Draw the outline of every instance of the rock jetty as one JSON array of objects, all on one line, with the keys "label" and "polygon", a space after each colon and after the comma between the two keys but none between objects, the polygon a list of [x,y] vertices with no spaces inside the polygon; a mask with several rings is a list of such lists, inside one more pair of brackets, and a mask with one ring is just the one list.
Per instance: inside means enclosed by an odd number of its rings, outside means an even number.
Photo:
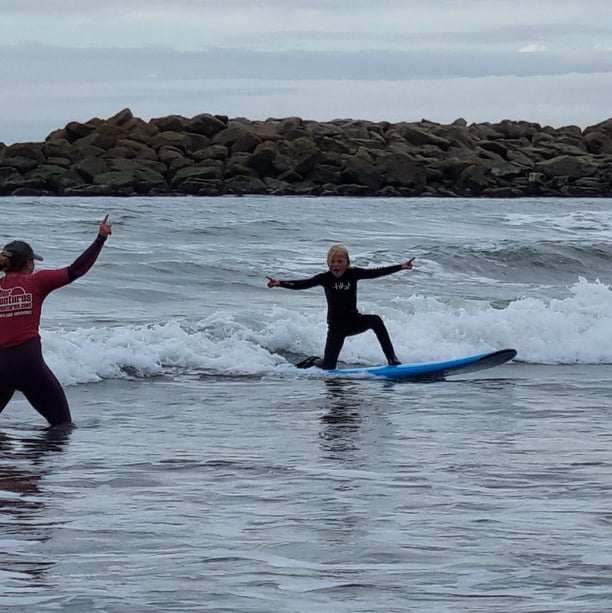
[{"label": "rock jetty", "polygon": [[0,195],[71,196],[193,195],[204,196],[261,194],[329,196],[442,197],[595,197],[612,195],[612,118],[584,129],[573,125],[557,128],[524,121],[503,120],[498,123],[472,123],[459,119],[448,125],[428,121],[391,123],[346,119],[321,122],[292,117],[258,121],[203,113],[190,118],[174,115],[143,121],[126,108],[107,120],[95,118],[84,123],[72,122],[50,134],[45,141],[0,145]]}]

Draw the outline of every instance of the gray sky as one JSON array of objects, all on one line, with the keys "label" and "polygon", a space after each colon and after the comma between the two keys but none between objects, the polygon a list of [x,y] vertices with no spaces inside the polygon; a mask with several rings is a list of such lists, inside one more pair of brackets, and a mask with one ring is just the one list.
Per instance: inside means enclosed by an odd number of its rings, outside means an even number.
[{"label": "gray sky", "polygon": [[398,121],[430,120],[448,124],[460,116],[469,122],[525,120],[556,126],[574,124],[585,127],[612,117],[612,0],[597,0],[223,0],[0,0],[0,142],[40,141],[70,121],[109,117],[126,107],[143,120],[176,113],[188,117],[204,112],[259,119],[294,116],[324,121],[339,118]]}]

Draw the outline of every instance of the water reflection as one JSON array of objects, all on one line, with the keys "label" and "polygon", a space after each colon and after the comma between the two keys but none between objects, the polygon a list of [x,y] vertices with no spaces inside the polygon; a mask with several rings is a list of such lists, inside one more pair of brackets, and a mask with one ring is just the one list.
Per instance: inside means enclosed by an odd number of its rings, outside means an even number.
[{"label": "water reflection", "polygon": [[32,554],[32,543],[43,543],[51,539],[51,526],[40,520],[45,507],[45,492],[42,486],[45,477],[49,470],[46,460],[50,454],[58,453],[64,451],[69,440],[71,428],[49,428],[25,437],[19,437],[0,432],[0,519],[2,526],[0,537],[0,574],[6,573],[7,577],[4,582],[4,597],[9,596],[11,584],[19,594],[29,587],[40,587],[41,578],[54,563],[40,558]]},{"label": "water reflection", "polygon": [[336,380],[325,380],[326,394],[324,399],[326,412],[321,416],[322,428],[320,435],[322,449],[327,457],[338,459],[349,452],[359,450],[358,436],[362,420],[360,409],[362,402],[358,396],[356,385],[348,381]]}]

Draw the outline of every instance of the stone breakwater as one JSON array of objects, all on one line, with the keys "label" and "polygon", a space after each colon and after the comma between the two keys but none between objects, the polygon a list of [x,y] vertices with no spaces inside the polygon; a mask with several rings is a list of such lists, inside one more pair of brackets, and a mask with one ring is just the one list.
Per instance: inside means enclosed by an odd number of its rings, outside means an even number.
[{"label": "stone breakwater", "polygon": [[612,118],[584,129],[573,125],[557,128],[524,121],[467,124],[462,118],[447,125],[427,121],[394,123],[344,119],[325,122],[310,121],[295,117],[257,121],[204,113],[190,118],[174,115],[143,121],[126,108],[111,118],[70,123],[50,134],[45,141],[0,145],[0,195],[119,196],[142,195],[195,195],[204,196],[261,194],[331,196],[431,197],[612,196]]}]

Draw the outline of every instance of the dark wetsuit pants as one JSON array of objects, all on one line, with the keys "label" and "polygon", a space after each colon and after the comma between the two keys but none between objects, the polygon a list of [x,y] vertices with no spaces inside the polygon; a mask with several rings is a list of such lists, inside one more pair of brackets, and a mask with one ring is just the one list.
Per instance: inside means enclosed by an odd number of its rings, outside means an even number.
[{"label": "dark wetsuit pants", "polygon": [[320,366],[324,369],[332,369],[336,368],[338,358],[346,337],[356,335],[364,332],[368,330],[373,330],[377,337],[388,361],[393,360],[397,360],[393,346],[387,330],[381,318],[377,315],[356,314],[348,319],[341,322],[332,322],[328,324],[328,330],[323,359]]},{"label": "dark wetsuit pants", "polygon": [[22,392],[31,405],[53,426],[72,422],[68,403],[63,388],[44,360],[39,338],[34,338],[14,347],[0,348],[0,413],[5,408],[16,390]]}]

